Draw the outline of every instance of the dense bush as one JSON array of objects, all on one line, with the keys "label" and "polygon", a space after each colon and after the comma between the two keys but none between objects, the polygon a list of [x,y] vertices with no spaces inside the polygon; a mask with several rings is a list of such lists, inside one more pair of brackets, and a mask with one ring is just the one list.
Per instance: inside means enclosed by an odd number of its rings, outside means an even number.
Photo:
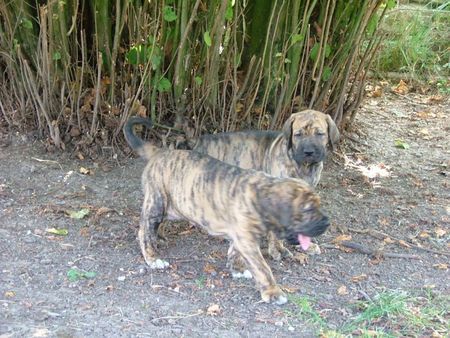
[{"label": "dense bush", "polygon": [[327,1],[307,0],[244,1],[228,0],[99,0],[31,1],[17,0],[0,3],[0,64],[2,68],[0,90],[0,110],[8,126],[32,126],[59,148],[68,143],[79,145],[105,145],[117,142],[123,124],[130,114],[149,115],[158,123],[177,128],[186,120],[197,130],[220,131],[244,128],[277,128],[294,109],[309,107],[328,112],[341,127],[356,111],[361,101],[366,70],[380,39],[374,34],[379,20],[385,10],[396,5],[394,0],[335,0]]}]

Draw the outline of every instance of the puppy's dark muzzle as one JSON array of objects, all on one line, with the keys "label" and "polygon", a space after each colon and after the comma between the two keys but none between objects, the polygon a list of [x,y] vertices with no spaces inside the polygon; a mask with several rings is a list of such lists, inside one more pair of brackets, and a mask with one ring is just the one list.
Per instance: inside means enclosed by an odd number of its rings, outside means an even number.
[{"label": "puppy's dark muzzle", "polygon": [[311,221],[299,231],[299,233],[291,233],[286,237],[287,242],[292,245],[298,245],[298,234],[300,234],[310,237],[315,237],[319,236],[324,233],[329,226],[330,222],[328,217],[324,215],[318,220]]},{"label": "puppy's dark muzzle", "polygon": [[305,163],[311,163],[311,164],[320,162],[324,160],[325,158],[325,152],[322,148],[317,146],[317,145],[310,143],[306,144],[302,144],[295,152],[294,155],[294,159],[298,164]]}]

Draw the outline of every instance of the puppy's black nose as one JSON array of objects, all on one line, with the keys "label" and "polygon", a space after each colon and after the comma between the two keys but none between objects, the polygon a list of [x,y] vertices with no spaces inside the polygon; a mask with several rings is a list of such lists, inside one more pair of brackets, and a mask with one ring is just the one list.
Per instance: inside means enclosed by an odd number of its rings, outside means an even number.
[{"label": "puppy's black nose", "polygon": [[312,156],[314,153],[314,151],[312,150],[305,150],[304,152],[305,156]]}]

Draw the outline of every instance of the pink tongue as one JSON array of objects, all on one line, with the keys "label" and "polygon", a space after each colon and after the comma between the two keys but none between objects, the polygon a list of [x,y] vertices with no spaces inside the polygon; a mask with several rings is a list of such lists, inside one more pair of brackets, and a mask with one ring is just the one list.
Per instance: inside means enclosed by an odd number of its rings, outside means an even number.
[{"label": "pink tongue", "polygon": [[305,252],[309,247],[311,243],[311,238],[307,236],[300,234],[298,236],[298,240],[300,244],[300,245]]}]

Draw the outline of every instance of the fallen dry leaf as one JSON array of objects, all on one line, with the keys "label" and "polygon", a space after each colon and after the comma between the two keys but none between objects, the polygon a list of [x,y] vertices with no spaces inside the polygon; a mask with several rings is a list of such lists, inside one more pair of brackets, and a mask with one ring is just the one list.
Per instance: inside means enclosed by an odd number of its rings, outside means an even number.
[{"label": "fallen dry leaf", "polygon": [[209,263],[206,263],[203,269],[204,272],[208,274],[215,274],[217,272],[216,267]]},{"label": "fallen dry leaf", "polygon": [[207,310],[207,314],[211,316],[215,316],[219,314],[220,314],[221,310],[218,304],[213,304],[209,306]]},{"label": "fallen dry leaf", "polygon": [[403,240],[399,240],[398,243],[402,246],[406,248],[410,248],[411,247],[408,243]]},{"label": "fallen dry leaf", "polygon": [[409,89],[406,83],[402,80],[401,79],[397,86],[396,86],[392,88],[392,91],[398,94],[403,95],[407,94],[409,91]]},{"label": "fallen dry leaf", "polygon": [[421,231],[418,236],[420,238],[429,238],[430,236],[430,234],[426,231]]},{"label": "fallen dry leaf", "polygon": [[431,103],[440,103],[444,101],[445,97],[442,95],[433,95],[428,98],[428,102]]},{"label": "fallen dry leaf", "polygon": [[308,255],[319,255],[321,254],[321,250],[318,244],[314,243],[311,243],[307,251],[306,251]]},{"label": "fallen dry leaf", "polygon": [[395,240],[394,240],[389,237],[385,237],[383,240],[384,243],[387,244],[391,244],[395,243]]},{"label": "fallen dry leaf", "polygon": [[91,175],[93,174],[92,170],[89,169],[84,167],[80,167],[79,170],[80,173],[84,175]]},{"label": "fallen dry leaf", "polygon": [[11,298],[15,296],[17,294],[13,291],[6,291],[5,290],[4,295],[6,298]]},{"label": "fallen dry leaf", "polygon": [[333,243],[340,243],[344,241],[350,241],[352,239],[351,235],[350,235],[342,234],[344,235],[340,235],[332,240]]},{"label": "fallen dry leaf", "polygon": [[293,259],[294,261],[298,262],[303,265],[309,264],[308,263],[308,255],[304,253],[302,253],[298,252],[294,254]]},{"label": "fallen dry leaf", "polygon": [[448,264],[444,263],[438,263],[440,264],[435,264],[432,266],[436,269],[441,270],[448,270]]},{"label": "fallen dry leaf", "polygon": [[446,235],[447,233],[447,231],[445,229],[438,227],[434,229],[434,231],[436,235],[436,237],[440,238]]},{"label": "fallen dry leaf", "polygon": [[352,278],[352,282],[360,282],[367,279],[367,275],[365,274],[360,274],[362,275],[354,276]]},{"label": "fallen dry leaf", "polygon": [[300,288],[298,287],[293,287],[282,285],[280,286],[282,290],[288,293],[294,293],[300,290]]},{"label": "fallen dry leaf", "polygon": [[343,286],[340,286],[337,290],[338,295],[347,295],[349,293],[347,287],[345,285],[341,285]]}]

